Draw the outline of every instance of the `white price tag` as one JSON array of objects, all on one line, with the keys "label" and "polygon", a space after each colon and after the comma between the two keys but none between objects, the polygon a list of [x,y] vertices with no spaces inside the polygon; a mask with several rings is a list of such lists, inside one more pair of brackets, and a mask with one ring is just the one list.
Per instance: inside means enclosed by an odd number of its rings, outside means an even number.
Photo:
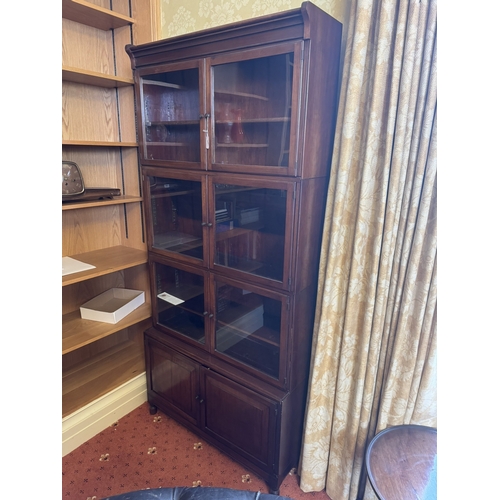
[{"label": "white price tag", "polygon": [[174,305],[176,305],[180,304],[184,302],[184,300],[169,294],[165,292],[161,293],[156,296],[161,299]]}]

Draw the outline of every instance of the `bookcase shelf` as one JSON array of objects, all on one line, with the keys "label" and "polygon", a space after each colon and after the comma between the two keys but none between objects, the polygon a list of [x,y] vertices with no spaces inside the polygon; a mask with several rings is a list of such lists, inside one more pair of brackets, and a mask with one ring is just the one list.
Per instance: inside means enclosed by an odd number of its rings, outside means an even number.
[{"label": "bookcase shelf", "polygon": [[129,142],[107,141],[96,141],[74,140],[62,140],[62,145],[65,146],[95,147],[109,147],[113,148],[120,147],[138,147],[138,144],[135,142]]},{"label": "bookcase shelf", "polygon": [[261,144],[239,143],[232,143],[228,144],[222,143],[217,143],[216,146],[218,148],[230,148],[234,149],[251,148],[265,148],[269,147],[269,144],[265,143]]},{"label": "bookcase shelf", "polygon": [[215,94],[231,96],[240,97],[244,97],[246,98],[266,101],[270,100],[267,97],[260,95],[241,92],[234,91],[220,90],[215,90],[214,93]]},{"label": "bookcase shelf", "polygon": [[73,255],[71,257],[82,262],[95,266],[95,269],[67,275],[62,277],[62,286],[66,286],[129,268],[141,265],[147,262],[147,252],[144,250],[139,250],[119,245],[119,246]]},{"label": "bookcase shelf", "polygon": [[111,29],[123,27],[128,25],[135,24],[135,19],[98,6],[84,0],[62,0],[62,16],[63,18],[106,31]]},{"label": "bookcase shelf", "polygon": [[62,210],[76,210],[95,207],[111,205],[116,205],[142,202],[144,198],[133,196],[120,196],[115,198],[107,200],[87,201],[80,201],[64,202],[62,205]]},{"label": "bookcase shelf", "polygon": [[63,355],[104,338],[150,317],[151,313],[151,303],[144,303],[119,322],[114,324],[82,319],[78,310],[63,316],[62,323],[63,328],[62,343],[62,351]]},{"label": "bookcase shelf", "polygon": [[62,67],[62,80],[64,81],[89,85],[108,88],[116,88],[125,87],[133,85],[133,79],[120,77],[118,76],[102,74],[97,72],[71,67]]}]

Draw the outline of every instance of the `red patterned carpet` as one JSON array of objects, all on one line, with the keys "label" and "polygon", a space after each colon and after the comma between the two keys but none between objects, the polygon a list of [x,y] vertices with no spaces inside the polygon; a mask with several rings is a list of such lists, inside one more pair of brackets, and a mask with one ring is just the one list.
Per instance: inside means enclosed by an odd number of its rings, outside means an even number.
[{"label": "red patterned carpet", "polygon": [[[264,492],[269,492],[266,483],[180,425],[160,411],[155,415],[149,415],[149,404],[145,403],[82,445],[62,459],[62,499],[97,500],[129,491],[150,488],[182,486],[198,486],[221,487]],[[305,493],[299,488],[297,476],[292,473],[286,477],[280,488],[280,494],[294,499],[330,500],[324,491]]]}]

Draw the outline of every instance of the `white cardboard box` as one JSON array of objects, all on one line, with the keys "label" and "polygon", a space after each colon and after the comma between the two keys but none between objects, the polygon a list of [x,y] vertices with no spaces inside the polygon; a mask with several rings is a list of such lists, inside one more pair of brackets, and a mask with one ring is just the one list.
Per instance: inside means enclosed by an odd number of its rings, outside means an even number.
[{"label": "white cardboard box", "polygon": [[88,301],[80,307],[81,319],[85,319],[115,324],[121,320],[142,304],[145,302],[145,295],[143,291],[118,288],[112,288]]}]

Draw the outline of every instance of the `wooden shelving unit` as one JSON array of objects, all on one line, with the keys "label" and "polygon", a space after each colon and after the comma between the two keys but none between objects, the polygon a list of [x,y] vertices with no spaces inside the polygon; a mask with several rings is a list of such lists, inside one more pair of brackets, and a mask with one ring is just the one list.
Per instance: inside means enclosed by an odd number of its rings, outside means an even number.
[{"label": "wooden shelving unit", "polygon": [[161,410],[265,480],[271,493],[279,493],[280,483],[299,461],[308,379],[323,218],[333,146],[342,29],[340,23],[312,3],[304,1],[300,8],[152,43],[127,47],[135,72],[138,123],[146,217],[150,231],[149,259],[154,326],[145,332],[149,411]]},{"label": "wooden shelving unit", "polygon": [[[62,0],[63,57],[62,64],[63,103],[62,124],[62,160],[76,161],[82,172],[86,187],[111,187],[120,189],[122,195],[109,200],[62,203],[62,254],[95,266],[90,270],[63,276],[62,327],[62,418],[68,416],[140,374],[145,370],[143,332],[151,323],[151,310],[141,182],[134,108],[134,84],[129,59],[125,51],[125,44],[151,41],[155,38],[152,22],[152,0],[134,0],[114,3],[113,10],[82,0]],[[147,301],[115,325],[82,319],[79,308],[83,303],[113,287],[144,290]]]}]

